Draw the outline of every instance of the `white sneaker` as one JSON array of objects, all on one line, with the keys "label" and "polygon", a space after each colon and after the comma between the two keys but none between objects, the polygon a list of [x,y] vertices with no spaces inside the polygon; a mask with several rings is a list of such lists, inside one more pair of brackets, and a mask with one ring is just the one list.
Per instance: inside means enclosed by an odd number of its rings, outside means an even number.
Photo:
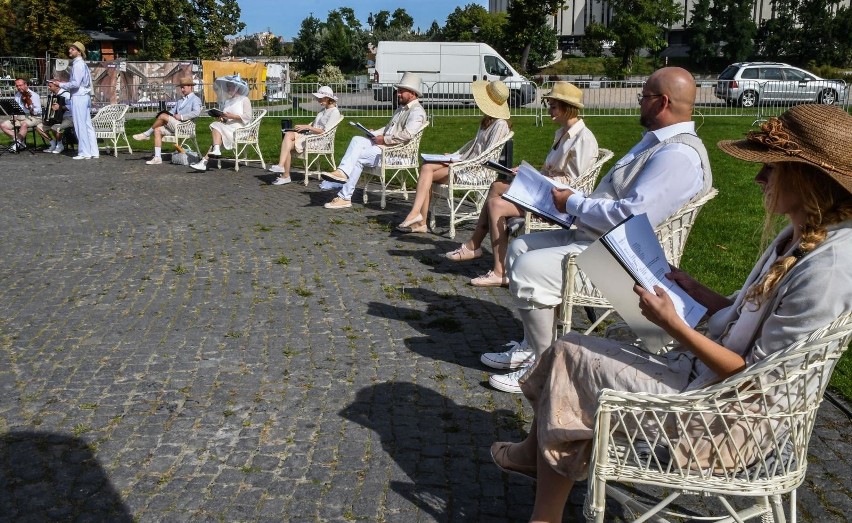
[{"label": "white sneaker", "polygon": [[285,173],[284,168],[276,164],[272,164],[268,169],[270,172],[277,173]]},{"label": "white sneaker", "polygon": [[158,165],[162,164],[162,158],[159,156],[154,156],[152,159],[145,162],[148,165]]},{"label": "white sneaker", "polygon": [[272,185],[283,185],[291,183],[291,178],[289,177],[277,177],[272,183]]},{"label": "white sneaker", "polygon": [[64,149],[64,145],[61,142],[56,145],[56,146],[51,152],[54,154],[59,154],[63,152],[65,148]]},{"label": "white sneaker", "polygon": [[198,171],[202,171],[202,172],[207,170],[207,161],[202,159],[198,162],[190,165],[191,168]]},{"label": "white sneaker", "polygon": [[139,134],[135,134],[132,136],[134,140],[141,141],[145,141],[149,139],[148,135],[144,133],[137,133]]},{"label": "white sneaker", "polygon": [[505,345],[511,348],[505,352],[493,353],[484,353],[481,357],[481,362],[485,365],[497,369],[514,369],[520,367],[531,365],[535,360],[535,352],[527,347],[526,340],[519,342],[511,341]]},{"label": "white sneaker", "polygon": [[92,159],[92,156],[81,155],[77,155],[72,158],[73,160],[77,160]]},{"label": "white sneaker", "polygon": [[325,209],[335,209],[348,208],[352,206],[350,200],[346,200],[339,197],[335,197],[332,201],[324,204]]},{"label": "white sneaker", "polygon": [[525,375],[526,373],[532,366],[528,366],[522,367],[508,374],[502,375],[491,375],[489,378],[489,384],[496,389],[504,392],[518,394],[522,392],[519,383],[519,379]]}]

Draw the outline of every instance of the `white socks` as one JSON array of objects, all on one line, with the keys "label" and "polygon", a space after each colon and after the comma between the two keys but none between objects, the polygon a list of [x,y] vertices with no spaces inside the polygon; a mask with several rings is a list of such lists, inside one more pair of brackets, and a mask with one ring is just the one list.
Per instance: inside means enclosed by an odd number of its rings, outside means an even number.
[{"label": "white socks", "polygon": [[144,134],[148,137],[149,137],[154,133],[153,128],[150,128],[143,133]]},{"label": "white socks", "polygon": [[161,147],[154,147],[154,156],[157,157],[161,157]]}]

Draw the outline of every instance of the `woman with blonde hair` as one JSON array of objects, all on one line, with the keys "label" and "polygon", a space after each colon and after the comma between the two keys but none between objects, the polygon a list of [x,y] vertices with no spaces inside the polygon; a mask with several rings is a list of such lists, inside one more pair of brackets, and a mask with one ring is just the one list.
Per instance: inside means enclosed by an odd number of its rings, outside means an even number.
[{"label": "woman with blonde hair", "polygon": [[[509,88],[500,80],[489,82],[482,80],[472,83],[471,89],[476,105],[483,114],[474,142],[456,162],[475,158],[506,137],[511,130],[510,111],[508,104]],[[427,232],[426,220],[430,202],[432,184],[446,182],[449,174],[449,164],[441,162],[424,162],[420,169],[414,202],[406,218],[397,226],[397,230],[405,233],[420,232]]]},{"label": "woman with blonde hair", "polygon": [[720,149],[735,158],[764,164],[754,179],[762,191],[767,217],[765,230],[777,231],[777,216],[786,215],[788,223],[771,242],[734,298],[724,297],[699,283],[676,268],[667,276],[708,309],[707,336],[689,327],[677,314],[667,293],[658,287],[652,293],[634,286],[644,316],[665,330],[681,347],[660,357],[612,340],[571,333],[557,340],[519,381],[535,412],[529,436],[519,443],[496,442],[491,449],[493,459],[500,468],[537,478],[538,484],[531,521],[561,521],[564,505],[575,481],[587,478],[598,392],[604,388],[620,391],[673,394],[713,384],[793,344],[852,309],[852,265],[847,261],[852,248],[852,134],[852,116],[836,106],[800,105],[764,123],[760,131],[751,131],[745,140],[719,142]]},{"label": "woman with blonde hair", "polygon": [[[543,97],[548,101],[550,119],[560,127],[555,133],[554,141],[541,170],[542,174],[552,178],[557,182],[569,185],[594,164],[599,152],[596,139],[579,115],[579,110],[583,108],[582,90],[567,82],[556,82],[550,92]],[[453,251],[446,253],[446,257],[453,261],[464,261],[482,257],[481,244],[490,233],[493,256],[493,268],[488,273],[470,280],[471,285],[484,287],[509,285],[504,266],[509,240],[509,233],[506,226],[507,218],[523,216],[523,209],[503,199],[501,195],[509,189],[509,182],[497,180],[491,186],[471,238]]]},{"label": "woman with blonde hair", "polygon": [[271,185],[283,185],[291,182],[290,169],[293,151],[300,154],[304,151],[304,144],[308,134],[321,134],[339,123],[343,117],[337,107],[337,99],[330,86],[322,86],[316,93],[312,93],[322,108],[310,125],[297,125],[291,130],[285,131],[283,136],[278,163],[270,166],[269,171],[280,174]]}]

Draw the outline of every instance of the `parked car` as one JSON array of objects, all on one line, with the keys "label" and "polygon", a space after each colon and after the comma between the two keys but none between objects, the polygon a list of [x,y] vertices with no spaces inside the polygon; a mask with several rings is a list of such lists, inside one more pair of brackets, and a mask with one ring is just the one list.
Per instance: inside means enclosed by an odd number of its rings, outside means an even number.
[{"label": "parked car", "polygon": [[729,65],[718,77],[715,89],[715,95],[729,103],[737,103],[745,107],[754,107],[759,101],[770,102],[813,102],[825,104],[843,103],[848,97],[848,86],[844,81],[823,79],[809,72],[784,63],[768,62],[743,62]]}]

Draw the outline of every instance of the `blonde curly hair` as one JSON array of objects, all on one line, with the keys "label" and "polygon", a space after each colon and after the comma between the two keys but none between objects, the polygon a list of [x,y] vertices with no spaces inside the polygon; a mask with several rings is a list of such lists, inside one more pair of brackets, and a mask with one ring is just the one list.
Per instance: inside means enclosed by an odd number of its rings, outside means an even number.
[{"label": "blonde curly hair", "polygon": [[819,168],[806,163],[786,162],[775,163],[775,174],[771,183],[776,187],[765,198],[766,217],[764,221],[763,244],[767,245],[777,232],[779,221],[777,216],[773,211],[780,192],[800,193],[806,218],[801,231],[801,240],[790,256],[780,257],[771,266],[765,275],[747,290],[745,300],[759,305],[769,296],[777,285],[798,261],[824,241],[828,233],[827,227],[852,218],[852,194]]}]

